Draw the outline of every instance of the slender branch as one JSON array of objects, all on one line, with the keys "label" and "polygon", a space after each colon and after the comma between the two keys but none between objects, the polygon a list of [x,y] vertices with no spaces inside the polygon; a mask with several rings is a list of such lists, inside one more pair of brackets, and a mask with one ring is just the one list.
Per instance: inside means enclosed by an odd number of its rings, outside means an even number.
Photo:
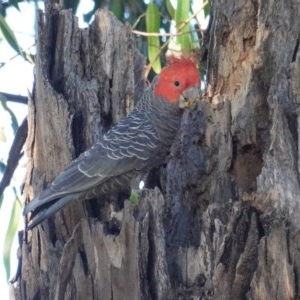
[{"label": "slender branch", "polygon": [[177,27],[177,33],[159,33],[153,32],[149,33],[141,31],[136,30],[132,30],[132,33],[143,36],[148,36],[146,37],[153,36],[161,36],[168,37],[167,41],[160,47],[160,51],[157,55],[153,60],[153,61],[149,63],[146,67],[145,74],[146,79],[154,63],[158,58],[160,55],[162,50],[167,47],[172,37],[173,37],[189,33],[197,32],[197,30],[183,31],[185,25],[187,25],[192,19],[196,18],[197,15],[200,11],[204,9],[205,5],[207,5],[209,1],[205,1],[201,7],[200,9],[199,9],[195,12],[186,20],[180,24],[181,25]]},{"label": "slender branch", "polygon": [[28,100],[27,101],[27,97],[19,95],[16,95],[8,93],[0,92],[0,94],[2,94],[6,99],[7,97],[7,101],[23,104],[27,104]]},{"label": "slender branch", "polygon": [[133,25],[132,28],[135,28],[142,18],[146,16],[146,13],[144,13],[140,15]]},{"label": "slender branch", "polygon": [[[32,61],[28,58],[29,54],[30,53],[26,53],[33,47],[37,45],[36,44],[35,42],[34,44],[25,49],[21,50],[22,53],[22,57],[27,61],[30,63],[32,63]],[[19,56],[20,55],[21,55],[20,53],[18,53],[16,54],[11,57],[5,62],[0,62],[0,68],[4,67],[7,63],[13,60]]]},{"label": "slender branch", "polygon": [[8,158],[6,167],[4,171],[2,179],[0,183],[0,195],[4,193],[5,188],[9,185],[14,173],[19,161],[23,154],[22,153],[22,149],[27,137],[28,129],[27,117],[26,117],[18,129],[15,136],[13,143],[9,152],[9,156]]},{"label": "slender branch", "polygon": [[150,36],[154,37],[158,36],[158,37],[162,36],[163,37],[171,37],[183,35],[188,33],[192,33],[196,32],[196,30],[192,30],[183,32],[173,33],[166,33],[150,32],[151,33],[136,30],[132,30],[132,33],[143,36],[150,37]]},{"label": "slender branch", "polygon": [[18,53],[16,54],[11,57],[5,62],[1,62],[0,64],[0,68],[4,67],[7,63],[18,57],[20,54]]},{"label": "slender branch", "polygon": [[[204,9],[205,5],[209,4],[208,3],[208,1],[205,1],[201,7],[195,12],[186,20],[182,22],[181,23],[179,27],[178,29],[177,27],[178,32],[176,33],[170,33],[146,32],[136,30],[132,30],[132,33],[143,36],[151,37],[150,36],[154,37],[158,36],[169,37],[177,36],[185,34],[190,33],[196,32],[198,30],[182,31],[182,30],[185,25],[189,24],[189,23],[192,19],[196,18],[197,14]],[[137,20],[133,26],[132,28],[135,28],[136,24],[140,21],[141,18],[145,16],[145,14],[142,14]]]}]

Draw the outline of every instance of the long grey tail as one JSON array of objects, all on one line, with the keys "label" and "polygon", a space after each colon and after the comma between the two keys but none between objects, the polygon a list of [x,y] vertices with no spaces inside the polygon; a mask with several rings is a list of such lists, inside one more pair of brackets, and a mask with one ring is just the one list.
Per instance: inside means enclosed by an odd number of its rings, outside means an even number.
[{"label": "long grey tail", "polygon": [[66,205],[70,202],[77,199],[80,193],[76,193],[74,194],[70,194],[56,200],[54,200],[50,203],[48,203],[49,205],[48,207],[39,212],[35,215],[34,211],[33,210],[33,215],[34,215],[32,219],[27,226],[27,230],[31,230],[32,229],[39,224]]}]

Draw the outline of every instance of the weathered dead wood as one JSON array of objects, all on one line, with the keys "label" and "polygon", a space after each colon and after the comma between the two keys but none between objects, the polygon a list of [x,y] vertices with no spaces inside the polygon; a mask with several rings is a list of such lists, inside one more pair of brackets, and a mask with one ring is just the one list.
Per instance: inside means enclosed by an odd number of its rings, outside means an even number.
[{"label": "weathered dead wood", "polygon": [[[40,14],[38,47],[36,69],[36,84],[33,99],[29,104],[29,134],[27,142],[27,153],[29,157],[28,172],[26,184],[26,195],[31,198],[53,179],[73,158],[89,146],[106,130],[132,109],[134,101],[134,93],[139,94],[144,87],[142,79],[143,61],[135,49],[130,29],[122,25],[108,11],[100,11],[95,15],[95,20],[89,29],[79,29],[77,22],[71,11],[62,10],[59,6],[49,6],[46,15]],[[23,251],[24,258],[22,284],[22,299],[63,299],[67,297],[81,299],[85,296],[97,299],[103,292],[97,278],[93,277],[87,267],[87,254],[83,251],[82,228],[77,224],[88,213],[82,203],[76,203],[58,214],[38,229],[28,233]],[[101,218],[103,222],[110,219],[109,215],[111,210],[109,203],[103,203]],[[111,272],[110,268],[104,273],[100,273],[105,284],[106,272]],[[105,285],[109,292],[113,292],[111,285]],[[83,237],[87,239],[86,228]],[[91,243],[86,250],[93,248]],[[99,260],[104,260],[99,253]],[[98,245],[100,253],[102,248]],[[134,76],[139,79],[135,81]],[[100,224],[94,228],[99,228]]]}]

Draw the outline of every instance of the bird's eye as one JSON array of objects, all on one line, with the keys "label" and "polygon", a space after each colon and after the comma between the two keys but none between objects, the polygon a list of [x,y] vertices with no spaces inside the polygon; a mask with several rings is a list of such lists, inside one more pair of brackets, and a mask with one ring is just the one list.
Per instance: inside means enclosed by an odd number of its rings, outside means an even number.
[{"label": "bird's eye", "polygon": [[177,88],[178,87],[180,86],[180,81],[176,80],[175,79],[174,84]]}]

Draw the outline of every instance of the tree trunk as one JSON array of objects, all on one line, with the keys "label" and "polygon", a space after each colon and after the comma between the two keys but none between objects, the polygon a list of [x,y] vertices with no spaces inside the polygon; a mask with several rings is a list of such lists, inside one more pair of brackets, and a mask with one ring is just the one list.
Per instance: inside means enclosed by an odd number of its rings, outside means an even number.
[{"label": "tree trunk", "polygon": [[[143,190],[139,196],[138,206],[121,200],[128,195],[121,192],[116,203],[115,199],[97,199],[90,202],[72,204],[33,230],[26,233],[22,249],[22,275],[17,293],[20,299],[279,299],[295,299],[300,297],[300,241],[299,236],[300,202],[298,124],[300,93],[300,1],[277,1],[215,0],[211,2],[212,17],[207,46],[208,61],[206,93],[196,107],[183,115],[181,128],[172,147],[168,163],[160,169],[160,179],[160,189],[156,187]],[[30,199],[41,191],[68,163],[89,146],[113,124],[130,111],[145,87],[142,79],[143,59],[135,49],[130,29],[120,23],[108,11],[98,11],[89,29],[79,29],[75,18],[70,11],[61,10],[58,6],[47,5],[45,17],[40,14],[35,89],[29,104],[27,153],[30,158],[26,183],[26,197]]]}]

